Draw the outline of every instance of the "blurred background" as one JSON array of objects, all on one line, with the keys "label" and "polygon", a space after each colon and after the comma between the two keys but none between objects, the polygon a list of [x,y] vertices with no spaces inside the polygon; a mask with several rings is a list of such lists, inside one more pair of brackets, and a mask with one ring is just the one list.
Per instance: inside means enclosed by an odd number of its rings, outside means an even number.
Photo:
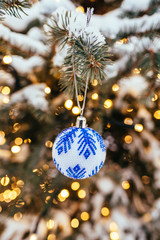
[{"label": "blurred background", "polygon": [[[160,0],[154,0],[81,0],[77,1],[63,0],[43,0],[41,1],[32,1],[29,8],[21,8],[13,9],[11,0],[7,10],[3,8],[7,1],[0,1],[0,10],[3,10],[3,18],[0,23],[0,213],[0,240],[7,240],[117,240],[160,240],[160,102]],[[94,7],[94,14],[91,20],[104,36],[109,46],[111,65],[107,65],[105,69],[108,79],[103,81],[99,86],[96,79],[89,85],[85,114],[88,125],[102,135],[107,149],[107,157],[104,165],[97,175],[87,179],[76,181],[62,175],[56,168],[52,159],[52,146],[57,135],[64,129],[75,125],[76,118],[79,113],[76,101],[60,91],[59,82],[61,69],[64,57],[56,46],[56,42],[49,44],[43,26],[59,7],[63,7],[68,10],[85,13],[88,7]],[[80,96],[78,100],[82,101],[84,97]]]}]

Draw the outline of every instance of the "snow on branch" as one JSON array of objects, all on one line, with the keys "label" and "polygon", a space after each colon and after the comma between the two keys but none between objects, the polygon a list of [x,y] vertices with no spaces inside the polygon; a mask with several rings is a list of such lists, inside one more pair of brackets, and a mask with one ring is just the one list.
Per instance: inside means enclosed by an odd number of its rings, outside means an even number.
[{"label": "snow on branch", "polygon": [[19,33],[15,33],[11,31],[6,27],[2,25],[0,25],[0,39],[6,42],[12,46],[13,47],[21,49],[22,51],[27,53],[30,54],[36,54],[44,57],[48,55],[49,51],[49,47],[48,47],[41,42],[39,41],[34,40],[27,36]]},{"label": "snow on branch", "polygon": [[148,9],[151,2],[151,0],[142,0],[138,1],[132,0],[124,0],[121,6],[121,8],[125,11],[131,12],[135,11],[133,12],[146,11]]}]

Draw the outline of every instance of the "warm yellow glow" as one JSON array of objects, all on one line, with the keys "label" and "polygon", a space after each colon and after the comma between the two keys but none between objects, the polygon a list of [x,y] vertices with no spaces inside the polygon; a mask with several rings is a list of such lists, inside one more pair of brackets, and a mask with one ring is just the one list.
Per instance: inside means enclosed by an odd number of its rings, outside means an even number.
[{"label": "warm yellow glow", "polygon": [[82,212],[81,214],[81,218],[83,221],[87,221],[89,218],[89,213],[87,212]]},{"label": "warm yellow glow", "polygon": [[14,141],[16,145],[21,145],[23,143],[23,139],[21,137],[17,137]]},{"label": "warm yellow glow", "polygon": [[127,109],[127,113],[128,111],[129,113],[133,111],[133,108],[129,108],[131,109]]},{"label": "warm yellow glow", "polygon": [[47,240],[56,240],[56,235],[54,234],[49,234]]},{"label": "warm yellow glow", "polygon": [[5,55],[3,58],[3,63],[6,64],[10,64],[12,61],[12,57],[9,55]]},{"label": "warm yellow glow", "polygon": [[29,240],[38,240],[38,238],[36,234],[31,234],[29,238]]},{"label": "warm yellow glow", "polygon": [[81,12],[84,13],[84,8],[81,6],[77,7],[76,10],[77,12]]},{"label": "warm yellow glow", "polygon": [[43,167],[43,168],[46,172],[49,168],[49,165],[48,164],[44,164]]},{"label": "warm yellow glow", "polygon": [[152,217],[150,213],[145,213],[143,216],[143,220],[146,222],[150,222],[152,219]]},{"label": "warm yellow glow", "polygon": [[152,96],[152,100],[153,102],[157,100],[158,99],[158,95],[156,94],[155,93],[153,98]]},{"label": "warm yellow glow", "polygon": [[124,123],[128,125],[132,125],[133,124],[133,120],[130,118],[125,118],[124,121]]},{"label": "warm yellow glow", "polygon": [[76,106],[72,108],[72,113],[76,115],[80,114],[80,110],[78,106]]},{"label": "warm yellow glow", "polygon": [[6,137],[5,136],[5,132],[4,131],[0,131],[0,138]]},{"label": "warm yellow glow", "polygon": [[122,184],[123,189],[128,190],[130,187],[130,183],[127,181],[123,181]]},{"label": "warm yellow glow", "polygon": [[5,200],[10,198],[9,195],[10,197],[10,192],[12,192],[8,189],[4,191],[3,196]]},{"label": "warm yellow glow", "polygon": [[44,91],[46,94],[50,94],[51,92],[51,88],[47,86],[46,86],[44,90]]},{"label": "warm yellow glow", "polygon": [[0,205],[0,212],[2,212],[2,207]]},{"label": "warm yellow glow", "polygon": [[136,130],[134,131],[141,132],[143,131],[143,125],[141,124],[135,124],[134,129]]},{"label": "warm yellow glow", "polygon": [[13,152],[15,154],[20,152],[21,148],[20,146],[15,145],[11,147],[12,154]]},{"label": "warm yellow glow", "polygon": [[69,99],[65,101],[64,105],[67,110],[70,110],[71,109],[73,105],[73,101],[70,99]]},{"label": "warm yellow glow", "polygon": [[158,73],[157,76],[160,80],[160,73]]},{"label": "warm yellow glow", "polygon": [[9,103],[10,100],[8,96],[4,96],[2,99],[2,102],[5,104]]},{"label": "warm yellow glow", "polygon": [[24,139],[24,143],[31,143],[32,142],[30,138],[26,138],[28,139]]},{"label": "warm yellow glow", "polygon": [[154,116],[154,118],[159,119],[160,119],[160,110],[156,110],[158,111],[155,111]]},{"label": "warm yellow glow", "polygon": [[115,232],[113,231],[118,231],[118,226],[116,222],[111,222],[109,226],[110,231]]},{"label": "warm yellow glow", "polygon": [[110,235],[110,239],[113,240],[119,240],[119,234],[116,232],[111,232]]},{"label": "warm yellow glow", "polygon": [[101,210],[101,214],[104,216],[108,216],[110,214],[110,210],[106,207],[103,207]]},{"label": "warm yellow glow", "polygon": [[9,198],[12,200],[16,199],[17,195],[18,195],[16,191],[14,191],[14,190],[10,192]]},{"label": "warm yellow glow", "polygon": [[45,146],[49,148],[52,148],[53,144],[50,140],[48,140],[45,142]]},{"label": "warm yellow glow", "polygon": [[86,191],[82,189],[81,188],[78,192],[78,197],[82,199],[86,197]]},{"label": "warm yellow glow", "polygon": [[114,84],[112,87],[112,91],[116,92],[117,91],[119,90],[119,85],[118,84]]},{"label": "warm yellow glow", "polygon": [[0,201],[3,202],[4,200],[3,193],[1,193],[0,196]]},{"label": "warm yellow glow", "polygon": [[74,228],[78,228],[79,224],[79,220],[77,218],[73,218],[71,221],[71,227]]},{"label": "warm yellow glow", "polygon": [[92,86],[97,86],[98,84],[98,83],[97,79],[94,79],[92,83]]},{"label": "warm yellow glow", "polygon": [[79,182],[73,182],[71,185],[71,189],[74,191],[78,190],[80,186]]},{"label": "warm yellow glow", "polygon": [[67,189],[63,189],[63,191],[62,189],[60,193],[63,198],[68,198],[69,196],[69,191]]},{"label": "warm yellow glow", "polygon": [[141,70],[141,68],[134,68],[133,71],[134,74],[140,74]]},{"label": "warm yellow glow", "polygon": [[10,88],[8,86],[4,86],[1,91],[2,94],[7,95],[10,93]]},{"label": "warm yellow glow", "polygon": [[143,177],[142,175],[142,182],[145,184],[149,184],[150,182],[150,177],[144,175]]},{"label": "warm yellow glow", "polygon": [[106,101],[105,99],[104,106],[104,107],[108,109],[109,108],[111,108],[113,104],[112,101],[113,100],[108,99]]},{"label": "warm yellow glow", "polygon": [[79,101],[83,101],[84,98],[83,95],[78,95],[78,97]]},{"label": "warm yellow glow", "polygon": [[24,181],[22,180],[18,180],[17,182],[17,186],[21,188],[24,186]]},{"label": "warm yellow glow", "polygon": [[18,131],[20,128],[20,124],[19,123],[15,123],[13,126],[14,132]]},{"label": "warm yellow glow", "polygon": [[59,192],[58,196],[58,200],[61,202],[65,201],[66,199],[67,198],[63,197],[62,196]]},{"label": "warm yellow glow", "polygon": [[132,136],[128,135],[126,135],[124,139],[124,141],[128,144],[130,144],[132,141]]},{"label": "warm yellow glow", "polygon": [[20,188],[16,187],[18,188],[14,188],[14,192],[15,190],[18,196],[21,192]]},{"label": "warm yellow glow", "polygon": [[52,229],[54,226],[54,220],[50,219],[51,220],[48,220],[46,224],[48,229]]},{"label": "warm yellow glow", "polygon": [[94,95],[93,93],[91,97],[92,99],[93,100],[98,100],[99,96],[98,93],[94,93]]},{"label": "warm yellow glow", "polygon": [[106,127],[109,128],[111,128],[111,124],[109,123],[107,123]]},{"label": "warm yellow glow", "polygon": [[7,186],[9,184],[10,180],[8,176],[7,175],[4,177],[2,177],[1,182],[2,187],[3,186]]},{"label": "warm yellow glow", "polygon": [[0,145],[4,145],[6,141],[6,138],[0,136]]}]

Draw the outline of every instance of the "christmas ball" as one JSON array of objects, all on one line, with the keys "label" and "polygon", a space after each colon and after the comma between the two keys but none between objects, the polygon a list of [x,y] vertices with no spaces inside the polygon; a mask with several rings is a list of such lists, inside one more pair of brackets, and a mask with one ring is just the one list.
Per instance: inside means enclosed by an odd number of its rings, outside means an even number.
[{"label": "christmas ball", "polygon": [[56,139],[53,146],[52,152],[53,160],[58,170],[64,175],[70,178],[77,179],[82,179],[90,177],[94,175],[99,171],[103,164],[105,160],[106,154],[106,149],[102,137],[94,130],[90,128],[86,127],[82,128],[76,127],[70,127],[59,134]]}]

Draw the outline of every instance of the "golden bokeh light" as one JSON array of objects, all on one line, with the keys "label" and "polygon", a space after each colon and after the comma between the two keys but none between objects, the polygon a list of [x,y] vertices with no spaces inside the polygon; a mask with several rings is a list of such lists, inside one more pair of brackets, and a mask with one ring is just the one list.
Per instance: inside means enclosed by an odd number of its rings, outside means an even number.
[{"label": "golden bokeh light", "polygon": [[142,182],[147,185],[148,184],[150,183],[150,177],[149,177],[145,175],[143,176],[142,177]]},{"label": "golden bokeh light", "polygon": [[10,88],[8,86],[4,86],[1,91],[1,92],[3,95],[7,95],[10,94]]},{"label": "golden bokeh light", "polygon": [[58,196],[58,200],[61,202],[65,201],[66,199],[67,198],[63,197],[62,196],[59,192]]},{"label": "golden bokeh light", "polygon": [[84,13],[84,8],[81,6],[79,6],[76,8],[76,12],[79,12]]},{"label": "golden bokeh light", "polygon": [[48,140],[45,142],[45,146],[48,148],[52,148],[53,144],[52,141]]},{"label": "golden bokeh light", "polygon": [[109,215],[110,214],[110,210],[106,207],[103,207],[101,210],[101,212],[102,216],[106,216],[105,217]]},{"label": "golden bokeh light", "polygon": [[29,240],[38,240],[38,238],[36,234],[31,234],[29,238]]},{"label": "golden bokeh light", "polygon": [[133,141],[132,136],[128,135],[126,135],[124,139],[124,141],[128,144],[132,143],[132,139]]},{"label": "golden bokeh light", "polygon": [[71,185],[71,189],[74,191],[78,190],[80,187],[80,183],[78,182],[73,182]]},{"label": "golden bokeh light", "polygon": [[136,130],[134,131],[141,132],[143,131],[143,125],[141,124],[135,124],[134,129]]},{"label": "golden bokeh light", "polygon": [[10,55],[6,55],[2,58],[4,59],[2,60],[4,64],[10,64],[12,61],[12,57]]},{"label": "golden bokeh light", "polygon": [[44,91],[46,94],[50,94],[51,92],[51,88],[48,86],[46,86],[44,90]]},{"label": "golden bokeh light", "polygon": [[66,189],[62,189],[60,193],[63,198],[68,198],[69,196],[69,191]]},{"label": "golden bokeh light", "polygon": [[22,188],[24,185],[24,181],[22,180],[18,180],[16,184],[18,185],[16,186]]},{"label": "golden bokeh light", "polygon": [[81,214],[81,218],[83,221],[87,221],[89,218],[89,213],[87,212],[82,212]]},{"label": "golden bokeh light", "polygon": [[71,227],[74,228],[78,228],[79,224],[79,220],[77,218],[73,218],[71,221]]},{"label": "golden bokeh light", "polygon": [[118,226],[116,222],[111,222],[109,226],[110,231],[115,232],[113,231],[118,231]]},{"label": "golden bokeh light", "polygon": [[65,101],[64,105],[67,110],[70,110],[71,109],[73,105],[73,101],[70,99],[69,99]]},{"label": "golden bokeh light", "polygon": [[127,181],[122,181],[122,184],[121,182],[123,189],[128,190],[130,187],[130,183]]},{"label": "golden bokeh light", "polygon": [[160,73],[157,74],[158,79],[160,79]]},{"label": "golden bokeh light", "polygon": [[5,132],[4,131],[0,131],[0,138],[4,138],[5,136]]},{"label": "golden bokeh light", "polygon": [[79,101],[83,101],[84,98],[83,95],[78,95],[78,99]]},{"label": "golden bokeh light", "polygon": [[127,108],[127,112],[131,113],[133,110],[133,108],[129,108],[128,110]]},{"label": "golden bokeh light", "polygon": [[14,141],[16,145],[21,145],[23,143],[23,139],[21,137],[17,137]]},{"label": "golden bokeh light", "polygon": [[18,195],[16,191],[14,191],[14,190],[10,192],[9,198],[12,200],[16,199],[17,195]]},{"label": "golden bokeh light", "polygon": [[119,90],[119,85],[118,84],[114,84],[112,87],[112,91],[116,92],[117,91]]},{"label": "golden bokeh light", "polygon": [[97,86],[98,84],[98,80],[96,79],[95,78],[92,82],[92,86]]},{"label": "golden bokeh light", "polygon": [[10,182],[10,178],[6,175],[6,176],[1,178],[1,185],[3,186],[7,186]]},{"label": "golden bokeh light", "polygon": [[80,110],[78,106],[74,106],[72,109],[72,113],[76,115],[80,114]]},{"label": "golden bokeh light", "polygon": [[158,99],[158,95],[157,94],[154,94],[153,98],[152,96],[152,100],[153,102],[157,100]]},{"label": "golden bokeh light", "polygon": [[141,69],[142,68],[134,68],[133,71],[133,73],[138,75],[139,73],[140,75]]},{"label": "golden bokeh light", "polygon": [[49,219],[46,224],[46,225],[49,230],[53,229],[53,228],[55,224],[53,219]]},{"label": "golden bokeh light", "polygon": [[18,212],[14,214],[14,220],[16,221],[20,221],[21,220],[23,216],[21,212]]},{"label": "golden bokeh light", "polygon": [[11,149],[12,153],[14,153],[15,154],[20,152],[21,151],[21,147],[16,145],[12,146]]},{"label": "golden bokeh light", "polygon": [[56,240],[56,235],[54,234],[49,234],[47,240]]},{"label": "golden bokeh light", "polygon": [[98,93],[93,93],[91,97],[93,101],[94,100],[98,100],[99,97]]},{"label": "golden bokeh light", "polygon": [[31,143],[33,141],[29,138],[25,139],[24,138],[24,143]]},{"label": "golden bokeh light", "polygon": [[104,107],[108,109],[109,108],[111,108],[113,104],[111,99],[107,99],[106,101],[105,99],[104,106]]},{"label": "golden bokeh light", "polygon": [[111,232],[110,235],[110,239],[113,240],[119,240],[119,234],[116,232]]},{"label": "golden bokeh light", "polygon": [[2,211],[2,207],[0,205],[0,214]]},{"label": "golden bokeh light", "polygon": [[78,197],[82,199],[86,197],[86,191],[84,189],[80,189],[78,192]]},{"label": "golden bokeh light", "polygon": [[4,96],[2,99],[2,102],[5,104],[9,103],[10,99],[8,96]]},{"label": "golden bokeh light", "polygon": [[125,118],[124,121],[124,123],[128,125],[132,125],[133,123],[133,122],[132,118]]},{"label": "golden bokeh light", "polygon": [[154,118],[156,119],[160,119],[160,110],[158,110],[154,112]]}]

